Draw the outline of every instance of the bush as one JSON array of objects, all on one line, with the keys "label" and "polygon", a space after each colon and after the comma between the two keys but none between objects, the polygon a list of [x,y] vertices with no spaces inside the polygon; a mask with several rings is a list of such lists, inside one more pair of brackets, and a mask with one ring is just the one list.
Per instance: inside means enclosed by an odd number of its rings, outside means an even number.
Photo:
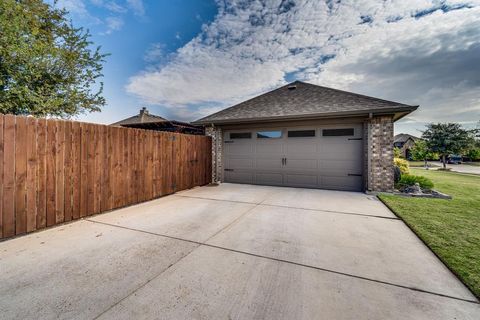
[{"label": "bush", "polygon": [[429,153],[429,156],[428,156],[427,160],[436,161],[440,160],[440,157],[438,153]]},{"label": "bush", "polygon": [[478,148],[473,148],[469,150],[468,151],[466,155],[473,161],[477,161],[480,160],[480,147]]},{"label": "bush", "polygon": [[397,187],[400,188],[408,186],[412,186],[416,183],[418,183],[422,189],[429,190],[433,188],[434,186],[433,182],[429,179],[425,177],[421,176],[417,176],[408,174],[403,174],[401,177],[400,181],[397,183]]},{"label": "bush", "polygon": [[407,160],[402,159],[398,158],[394,158],[394,165],[400,168],[400,170],[402,174],[409,174],[410,172],[409,168],[409,164]]},{"label": "bush", "polygon": [[394,158],[400,158],[401,156],[401,152],[400,148],[396,147],[394,147],[393,150],[394,154]]}]

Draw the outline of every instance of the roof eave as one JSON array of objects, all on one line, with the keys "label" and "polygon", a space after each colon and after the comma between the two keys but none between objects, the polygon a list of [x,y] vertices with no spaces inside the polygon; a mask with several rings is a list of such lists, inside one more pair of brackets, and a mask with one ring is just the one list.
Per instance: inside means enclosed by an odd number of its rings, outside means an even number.
[{"label": "roof eave", "polygon": [[206,126],[211,125],[225,125],[243,123],[266,122],[301,120],[310,119],[312,120],[334,118],[342,118],[354,116],[368,116],[371,114],[376,116],[381,115],[394,115],[394,122],[400,119],[412,112],[416,110],[419,106],[412,106],[397,108],[382,109],[382,110],[377,109],[353,111],[351,111],[311,114],[282,116],[268,117],[252,118],[234,119],[216,120],[200,119],[191,123],[195,125],[202,125]]}]

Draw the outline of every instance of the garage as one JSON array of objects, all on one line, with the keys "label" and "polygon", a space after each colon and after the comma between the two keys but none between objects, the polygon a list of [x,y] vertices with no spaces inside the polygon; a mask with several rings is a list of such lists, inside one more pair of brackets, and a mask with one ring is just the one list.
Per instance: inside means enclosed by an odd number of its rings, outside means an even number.
[{"label": "garage", "polygon": [[283,127],[269,128],[261,128],[249,130],[232,130],[224,132],[224,181],[226,182],[314,188],[357,191],[361,191],[363,187],[362,172],[362,124],[345,124],[337,126]]},{"label": "garage", "polygon": [[394,185],[393,160],[393,144],[394,122],[414,111],[419,107],[298,81],[295,81],[197,120],[192,124],[204,126],[206,134],[212,137],[212,181],[216,184],[224,182],[248,184],[356,191],[383,192],[393,191]]}]

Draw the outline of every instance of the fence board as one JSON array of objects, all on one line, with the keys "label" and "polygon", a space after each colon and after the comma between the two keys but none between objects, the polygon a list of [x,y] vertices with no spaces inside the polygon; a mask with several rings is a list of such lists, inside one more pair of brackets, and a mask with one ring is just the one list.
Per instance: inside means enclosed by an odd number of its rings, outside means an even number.
[{"label": "fence board", "polygon": [[101,155],[103,151],[101,126],[94,126],[95,138],[93,141],[95,147],[94,156],[95,154],[94,162],[95,160],[94,166],[95,170],[94,177],[94,213],[98,213],[101,212],[101,195],[102,163],[102,159]]},{"label": "fence board", "polygon": [[164,182],[165,194],[169,194],[173,193],[174,180],[174,176],[175,172],[174,172],[173,168],[175,164],[175,155],[173,146],[174,140],[173,142],[174,135],[163,134],[164,144],[164,149],[165,151],[163,155],[163,160],[166,164],[165,167],[164,178],[165,176]]},{"label": "fence board", "polygon": [[152,150],[153,148],[153,191],[154,197],[158,197],[161,193],[160,174],[161,163],[161,159],[159,158],[159,154],[160,150],[159,149],[160,135],[157,131],[154,136]]},{"label": "fence board", "polygon": [[107,167],[108,161],[108,156],[107,133],[107,127],[103,125],[100,129],[100,133],[102,142],[101,141],[102,147],[102,151],[100,155],[101,173],[101,183],[100,206],[100,211],[102,212],[108,210],[108,201],[107,203],[108,195],[108,165]]},{"label": "fence board", "polygon": [[120,196],[119,194],[121,190],[120,181],[120,161],[119,157],[120,151],[120,128],[113,128],[113,155],[112,155],[114,163],[113,172],[114,183],[113,184],[113,189],[114,207],[121,207],[121,202]]},{"label": "fence board", "polygon": [[148,200],[198,185],[209,184],[211,177],[211,141],[209,137],[195,136],[107,126],[51,119],[38,119],[31,117],[19,117],[11,115],[0,115],[0,201],[0,238],[5,238],[88,216],[97,213]]},{"label": "fence board", "polygon": [[145,137],[145,182],[144,180],[145,186],[145,195],[147,199],[149,198],[153,198],[153,164],[152,135],[150,134],[146,134]]},{"label": "fence board", "polygon": [[80,125],[81,138],[80,136],[81,141],[80,145],[80,165],[81,169],[80,178],[80,217],[85,217],[87,214],[87,210],[88,198],[87,200],[88,188],[87,170],[88,156],[88,124],[82,123]]},{"label": "fence board", "polygon": [[119,151],[118,155],[120,167],[119,176],[119,206],[125,206],[127,202],[126,201],[126,192],[125,187],[127,167],[126,166],[124,154],[125,154],[125,137],[127,133],[125,130],[119,129]]},{"label": "fence board", "polygon": [[47,123],[46,119],[38,119],[37,124],[37,156],[38,154],[37,163],[38,161],[37,170],[37,217],[36,221],[37,229],[45,228],[46,224],[46,204],[47,200],[46,191],[46,179],[47,171],[46,173],[47,143]]},{"label": "fence board", "polygon": [[9,237],[15,235],[15,201],[14,203],[15,195],[15,157],[14,159],[15,151],[15,117],[11,115],[6,115],[4,119],[4,154],[3,189],[3,237]]},{"label": "fence board", "polygon": [[61,120],[56,122],[56,148],[55,161],[56,179],[55,218],[55,223],[60,223],[64,222],[64,189],[65,183],[64,178],[64,165],[65,131],[65,122]]},{"label": "fence board", "polygon": [[27,229],[26,222],[26,184],[27,162],[27,155],[26,151],[27,147],[27,132],[26,117],[16,117],[15,144],[15,224],[16,234],[26,233]]},{"label": "fence board", "polygon": [[81,204],[80,200],[81,186],[81,132],[80,123],[76,122],[72,122],[72,165],[71,170],[72,180],[72,219],[74,220],[80,218],[80,208]]},{"label": "fence board", "polygon": [[[133,166],[134,174],[134,190],[140,190],[140,176],[139,169],[140,165],[138,160],[140,155],[140,148],[142,147],[140,141],[140,130],[138,130],[134,129],[133,134],[134,139],[134,143],[133,148],[134,152],[133,157],[134,155],[134,162]],[[140,192],[136,192],[134,197],[135,201],[136,202],[140,202]]]},{"label": "fence board", "polygon": [[64,221],[66,222],[72,220],[72,202],[73,194],[72,169],[71,171],[72,165],[72,122],[66,121],[64,124],[65,131],[64,140],[64,177]]},{"label": "fence board", "polygon": [[129,161],[128,157],[129,153],[129,136],[128,131],[123,130],[123,140],[122,138],[123,148],[122,152],[123,166],[124,169],[123,174],[123,198],[124,202],[121,204],[125,206],[129,204],[130,203],[129,194],[130,196],[129,182],[130,178]]},{"label": "fence board", "polygon": [[3,200],[2,202],[3,196],[3,175],[4,143],[3,135],[4,129],[4,116],[0,114],[0,194],[2,197],[2,199],[0,199],[0,238],[4,237],[3,236]]},{"label": "fence board", "polygon": [[55,208],[56,194],[55,196],[56,188],[56,160],[55,162],[56,154],[56,121],[47,121],[47,147],[46,154],[46,195],[47,199],[46,208],[46,225],[50,226],[55,224]]},{"label": "fence board", "polygon": [[26,150],[27,156],[27,175],[26,186],[27,190],[26,223],[27,232],[36,230],[37,208],[37,169],[37,123],[37,119],[30,116],[27,120],[27,146]]},{"label": "fence board", "polygon": [[94,140],[95,138],[94,125],[90,124],[87,124],[87,140],[88,142],[86,146],[87,152],[87,177],[86,181],[87,187],[87,210],[86,215],[89,216],[94,213],[94,199],[95,197],[94,192],[95,176],[94,178],[95,170],[95,161],[94,156],[95,158],[95,152],[94,148],[95,148]]},{"label": "fence board", "polygon": [[108,189],[107,196],[108,210],[114,208],[114,192],[113,194],[114,186],[114,178],[112,173],[114,164],[113,159],[113,128],[109,127],[108,129],[107,127],[108,151],[108,169],[110,174],[108,176]]}]

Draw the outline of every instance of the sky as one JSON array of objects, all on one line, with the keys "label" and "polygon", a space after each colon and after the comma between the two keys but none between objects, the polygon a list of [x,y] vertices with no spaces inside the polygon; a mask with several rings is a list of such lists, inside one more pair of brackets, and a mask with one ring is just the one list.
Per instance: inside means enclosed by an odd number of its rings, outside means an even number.
[{"label": "sky", "polygon": [[78,120],[108,124],[136,114],[141,107],[146,106],[151,113],[178,120],[191,121],[295,80],[307,82],[414,105],[420,105],[419,109],[395,124],[395,131],[419,135],[427,122],[458,122],[469,128],[478,127],[480,119],[480,0],[383,0],[325,0],[59,0],[56,5],[67,9],[74,24],[89,29],[94,43],[110,54],[104,66],[104,95],[108,102],[101,113],[93,113],[77,116]]}]

